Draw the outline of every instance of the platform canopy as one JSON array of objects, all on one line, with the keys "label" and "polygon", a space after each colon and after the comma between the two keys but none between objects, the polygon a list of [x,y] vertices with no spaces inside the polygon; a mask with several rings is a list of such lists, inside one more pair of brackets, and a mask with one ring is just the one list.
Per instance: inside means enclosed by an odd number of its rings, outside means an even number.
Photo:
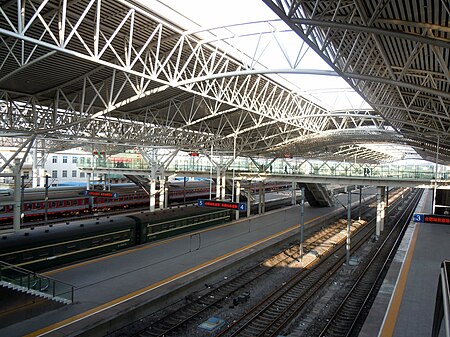
[{"label": "platform canopy", "polygon": [[[424,159],[435,160],[437,151],[442,162],[450,163],[448,131],[450,92],[449,58],[450,42],[448,1],[440,0],[414,3],[407,1],[265,1],[282,20],[259,24],[265,27],[251,33],[275,37],[288,29],[298,34],[298,42],[309,44],[332,68],[334,73],[343,77],[372,107],[364,109],[331,110],[308,98],[276,78],[277,69],[264,68],[258,61],[258,54],[250,55],[242,53],[232,44],[240,35],[222,34],[233,30],[226,28],[190,31],[171,22],[138,1],[62,0],[13,0],[1,2],[0,16],[0,145],[18,141],[23,145],[35,141],[48,151],[95,145],[111,153],[119,152],[128,147],[161,147],[208,153],[213,149],[215,153],[234,154],[244,156],[295,156],[373,162],[393,159],[391,152],[360,144],[382,143],[413,146]],[[279,72],[302,72],[295,63]]]}]

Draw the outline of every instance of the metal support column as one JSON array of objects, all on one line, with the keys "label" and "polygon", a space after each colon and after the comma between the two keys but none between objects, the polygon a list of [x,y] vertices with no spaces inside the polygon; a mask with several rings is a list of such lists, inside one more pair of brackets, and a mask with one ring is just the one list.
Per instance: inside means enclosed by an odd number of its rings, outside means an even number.
[{"label": "metal support column", "polygon": [[350,257],[350,252],[351,246],[350,246],[351,226],[352,221],[351,216],[351,193],[349,190],[348,195],[347,214],[347,230],[346,249],[346,263],[347,267],[349,265]]},{"label": "metal support column", "polygon": [[380,208],[381,214],[381,218],[380,229],[382,233],[384,231],[385,217],[385,208],[386,202],[385,204],[386,196],[386,187],[382,187],[380,191],[381,191],[381,210]]},{"label": "metal support column", "polygon": [[169,207],[169,192],[168,185],[169,187],[168,180],[168,176],[165,176],[164,181],[165,179],[164,190],[164,206],[165,208]]},{"label": "metal support column", "polygon": [[300,249],[299,254],[301,260],[303,256],[303,252],[304,232],[304,213],[305,193],[305,189],[303,186],[301,189],[301,194],[300,213]]},{"label": "metal support column", "polygon": [[[240,198],[241,188],[240,181],[238,180],[234,183],[236,183],[236,187],[235,200],[236,198],[235,202],[239,203],[240,202]],[[236,220],[240,219],[239,218],[240,213],[238,209],[236,212]]]},{"label": "metal support column", "polygon": [[382,200],[382,191],[383,187],[378,187],[377,196],[377,206],[376,225],[376,236],[379,237],[381,233],[382,227],[382,221],[384,220],[382,216],[383,214],[382,209],[383,205]]},{"label": "metal support column", "polygon": [[223,174],[221,176],[221,181],[222,179],[221,186],[221,200],[225,200],[226,198],[226,176],[224,171]]},{"label": "metal support column", "polygon": [[220,200],[221,190],[221,172],[219,167],[217,167],[217,171],[216,186],[216,199]]},{"label": "metal support column", "polygon": [[38,146],[37,145],[38,141],[35,140],[33,152],[32,167],[32,187],[35,188],[39,186],[39,173],[38,162],[38,158],[37,153],[38,155],[38,149],[37,151]]},{"label": "metal support column", "polygon": [[150,186],[149,191],[149,200],[150,198],[149,205],[149,209],[151,212],[155,211],[156,197],[155,199],[156,189],[156,181],[155,179],[151,179],[149,185]]},{"label": "metal support column", "polygon": [[48,196],[49,180],[49,176],[47,174],[45,177],[45,186],[44,184],[45,192],[45,215],[44,213],[45,219],[45,224],[47,224],[48,220],[48,201],[49,197]]},{"label": "metal support column", "polygon": [[[165,191],[166,193],[165,185],[165,181],[164,179],[160,179],[159,181],[160,185],[159,192],[159,209],[164,209],[165,207]],[[163,178],[162,176],[161,178]]]},{"label": "metal support column", "polygon": [[262,181],[260,181],[258,185],[259,186],[258,191],[258,214],[261,214],[262,212],[262,187],[263,189]]},{"label": "metal support column", "polygon": [[15,167],[14,165],[14,200],[13,223],[13,228],[15,232],[19,231],[21,226],[21,171],[20,158],[19,160],[18,158],[14,160]]},{"label": "metal support column", "polygon": [[359,201],[358,216],[358,220],[361,220],[362,204],[362,185],[359,185]]},{"label": "metal support column", "polygon": [[248,184],[247,195],[247,218],[249,218],[251,214],[251,183],[250,180]]},{"label": "metal support column", "polygon": [[266,196],[265,191],[265,183],[263,180],[262,185],[262,213],[265,213],[265,205],[266,207],[265,200]]},{"label": "metal support column", "polygon": [[296,204],[296,182],[292,182],[292,195],[291,193],[292,197],[291,204],[294,205]]}]

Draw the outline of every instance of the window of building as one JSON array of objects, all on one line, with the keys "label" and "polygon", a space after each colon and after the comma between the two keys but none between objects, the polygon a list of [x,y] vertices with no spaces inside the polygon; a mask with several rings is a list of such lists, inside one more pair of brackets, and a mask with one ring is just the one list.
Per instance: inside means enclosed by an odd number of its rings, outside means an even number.
[{"label": "window of building", "polygon": [[30,177],[30,172],[28,171],[23,171],[23,175],[24,179],[29,179]]},{"label": "window of building", "polygon": [[72,170],[72,178],[76,178],[77,176],[77,171],[76,170]]},{"label": "window of building", "polygon": [[78,161],[78,157],[77,156],[73,156],[72,159],[72,163],[76,164]]},{"label": "window of building", "polygon": [[62,159],[63,163],[67,163],[68,159],[68,157],[67,156],[63,156],[63,161]]},{"label": "window of building", "polygon": [[65,178],[67,177],[67,170],[63,170],[62,173],[62,177]]},{"label": "window of building", "polygon": [[80,178],[85,178],[85,172],[80,172]]},{"label": "window of building", "polygon": [[84,157],[80,157],[80,164],[82,164],[83,165],[85,161],[85,158]]},{"label": "window of building", "polygon": [[58,176],[57,172],[59,172],[57,170],[53,170],[52,173],[52,178],[57,178]]},{"label": "window of building", "polygon": [[57,156],[52,156],[52,163],[57,163]]}]

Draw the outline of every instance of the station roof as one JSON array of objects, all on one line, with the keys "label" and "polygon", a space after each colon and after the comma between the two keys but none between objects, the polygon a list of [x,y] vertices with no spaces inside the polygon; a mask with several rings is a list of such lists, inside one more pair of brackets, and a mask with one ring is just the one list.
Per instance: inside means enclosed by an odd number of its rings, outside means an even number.
[{"label": "station roof", "polygon": [[[12,139],[40,140],[43,148],[55,150],[83,145],[118,153],[127,147],[162,147],[209,153],[211,148],[220,153],[254,156],[295,156],[334,159],[356,158],[360,161],[375,162],[392,159],[391,153],[359,144],[382,143],[411,145],[425,159],[434,161],[439,144],[439,160],[450,163],[448,132],[449,128],[450,77],[449,68],[450,38],[448,2],[436,0],[417,5],[407,1],[388,2],[370,1],[263,1],[302,39],[307,43],[370,104],[372,108],[332,111],[305,97],[272,76],[275,71],[255,66],[255,59],[239,53],[215,31],[188,32],[137,1],[109,1],[89,0],[69,1],[49,0],[38,3],[13,1],[2,2],[0,16],[0,135]],[[278,23],[271,21],[272,33],[276,32]]]}]

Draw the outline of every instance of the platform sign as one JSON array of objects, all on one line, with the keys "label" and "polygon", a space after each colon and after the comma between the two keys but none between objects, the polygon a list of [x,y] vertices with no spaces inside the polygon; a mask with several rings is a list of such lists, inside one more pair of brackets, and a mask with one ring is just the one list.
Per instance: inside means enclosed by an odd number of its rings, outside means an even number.
[{"label": "platform sign", "polygon": [[84,193],[85,196],[104,197],[106,197],[116,199],[119,197],[119,194],[116,192],[103,191],[89,190],[85,190]]},{"label": "platform sign", "polygon": [[247,204],[245,203],[240,203],[221,201],[213,200],[209,200],[199,199],[198,202],[198,206],[203,207],[213,207],[230,209],[242,211],[246,211],[247,209]]},{"label": "platform sign", "polygon": [[414,214],[413,219],[414,222],[419,222],[423,223],[424,221],[424,214]]},{"label": "platform sign", "polygon": [[416,222],[429,223],[448,224],[450,225],[450,216],[446,216],[437,214],[414,214],[414,221]]}]

